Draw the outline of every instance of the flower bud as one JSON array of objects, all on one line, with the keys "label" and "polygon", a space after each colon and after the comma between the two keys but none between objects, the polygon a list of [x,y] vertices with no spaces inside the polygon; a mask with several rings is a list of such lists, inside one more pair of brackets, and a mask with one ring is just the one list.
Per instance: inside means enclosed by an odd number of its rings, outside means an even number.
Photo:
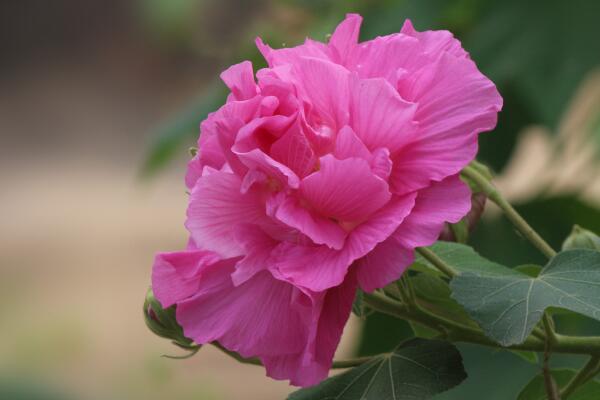
[{"label": "flower bud", "polygon": [[562,244],[562,250],[575,249],[590,249],[600,251],[600,237],[594,233],[581,227],[575,224],[570,234]]},{"label": "flower bud", "polygon": [[184,336],[183,330],[176,320],[175,311],[175,305],[166,309],[162,308],[161,304],[154,296],[152,288],[148,288],[143,308],[145,322],[148,328],[157,336],[172,340],[172,342],[180,347],[187,349],[194,349],[195,347],[192,340]]}]

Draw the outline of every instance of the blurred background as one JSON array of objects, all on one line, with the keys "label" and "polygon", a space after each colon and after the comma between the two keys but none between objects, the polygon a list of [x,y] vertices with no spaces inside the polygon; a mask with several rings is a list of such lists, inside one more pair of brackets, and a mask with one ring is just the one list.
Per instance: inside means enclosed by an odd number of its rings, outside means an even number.
[{"label": "blurred background", "polygon": [[[448,29],[454,32],[485,74],[495,81],[506,102],[495,132],[480,137],[480,159],[499,173],[498,184],[536,229],[557,248],[575,223],[600,233],[600,2],[593,0],[547,1],[439,0],[376,1],[372,0],[52,0],[0,1],[0,265],[0,399],[202,399],[283,399],[292,389],[286,383],[268,380],[260,368],[239,364],[210,348],[203,349],[193,358],[181,361],[159,357],[163,354],[181,355],[180,350],[145,330],[141,310],[155,251],[183,248],[187,237],[183,225],[187,198],[183,182],[188,147],[195,144],[199,122],[224,100],[224,86],[217,81],[218,73],[231,64],[250,58],[257,69],[264,65],[252,41],[258,34],[274,47],[296,45],[307,35],[322,41],[348,11],[360,12],[364,17],[362,39],[399,31],[404,19],[411,18],[417,29]],[[512,399],[539,369],[539,361],[529,355],[495,352],[472,346],[460,346],[470,378],[464,385],[437,398],[451,399]],[[544,261],[490,206],[471,241],[482,254],[510,265]],[[411,334],[409,325],[373,314],[366,320],[351,319],[339,354],[343,356],[384,352]],[[560,322],[563,332],[600,332],[599,327],[583,318],[564,317]],[[560,366],[580,363],[580,359],[554,358]]]}]

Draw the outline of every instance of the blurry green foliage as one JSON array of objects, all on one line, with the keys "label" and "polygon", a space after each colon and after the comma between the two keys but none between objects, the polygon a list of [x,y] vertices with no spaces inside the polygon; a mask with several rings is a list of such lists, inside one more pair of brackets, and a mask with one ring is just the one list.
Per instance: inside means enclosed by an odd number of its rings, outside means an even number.
[{"label": "blurry green foliage", "polygon": [[192,39],[191,35],[197,14],[195,11],[199,9],[208,0],[138,0],[137,8],[143,24],[154,36],[171,43],[178,42],[188,43]]},{"label": "blurry green foliage", "polygon": [[56,390],[51,386],[37,382],[32,382],[32,377],[21,376],[18,378],[6,377],[0,378],[0,399],[13,400],[69,400],[73,398],[64,394]]},{"label": "blurry green foliage", "polygon": [[[544,377],[540,374],[535,377],[523,390],[519,395],[518,400],[544,400],[547,398],[544,383]],[[571,400],[592,400],[597,399],[600,392],[600,383],[595,380],[591,380],[574,391],[569,398]],[[560,387],[565,386],[575,375],[577,371],[565,369],[560,369],[558,370],[552,370],[551,373],[556,383]]]}]

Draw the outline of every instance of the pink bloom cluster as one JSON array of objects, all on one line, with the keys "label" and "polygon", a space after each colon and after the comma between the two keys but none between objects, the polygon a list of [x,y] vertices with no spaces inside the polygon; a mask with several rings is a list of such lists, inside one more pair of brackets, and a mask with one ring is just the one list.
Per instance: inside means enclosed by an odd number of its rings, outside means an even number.
[{"label": "pink bloom cluster", "polygon": [[269,66],[256,72],[256,82],[250,61],[234,65],[220,75],[231,91],[225,105],[202,122],[198,153],[189,164],[186,183],[191,192],[186,224],[191,239],[186,251],[157,254],[151,278],[155,294],[165,308],[177,304],[176,316],[186,336],[201,344],[215,341],[245,357],[260,357],[271,377],[303,386],[314,384],[326,377],[350,311],[357,287],[370,292],[398,279],[413,259],[414,248],[433,244],[446,222],[457,222],[470,210],[470,192],[457,175],[476,155],[478,133],[494,129],[502,101],[493,83],[480,73],[456,39],[447,31],[416,32],[408,20],[398,33],[358,43],[361,16],[348,14],[326,44],[308,39],[298,47],[273,50],[258,39],[257,44]]}]

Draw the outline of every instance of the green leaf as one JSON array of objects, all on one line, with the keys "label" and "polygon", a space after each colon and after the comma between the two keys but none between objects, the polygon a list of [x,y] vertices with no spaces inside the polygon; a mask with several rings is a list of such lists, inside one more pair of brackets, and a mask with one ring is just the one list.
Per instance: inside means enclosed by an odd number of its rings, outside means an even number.
[{"label": "green leaf", "polygon": [[514,269],[527,275],[531,277],[537,277],[541,271],[542,267],[536,264],[525,264],[515,267]]},{"label": "green leaf", "polygon": [[302,389],[291,394],[287,399],[291,400],[409,400],[428,399],[461,383],[466,377],[460,354],[454,346],[446,342],[433,340],[417,339],[412,339],[398,346],[392,353],[384,355],[339,375],[332,377],[313,387]]},{"label": "green leaf", "polygon": [[426,326],[413,321],[409,321],[409,324],[411,328],[414,333],[415,337],[423,338],[428,339],[432,339],[440,335],[439,334],[438,332]]},{"label": "green leaf", "polygon": [[[496,275],[503,275],[507,273],[507,267],[489,260],[479,255],[474,249],[467,245],[451,242],[438,241],[433,245],[428,248],[436,254],[436,255],[448,264],[461,273],[468,272],[478,272],[484,270],[486,273]],[[433,265],[419,254],[417,254],[415,262],[425,265],[429,268],[435,268]]]},{"label": "green leaf", "polygon": [[[542,375],[536,375],[525,387],[518,396],[517,400],[544,400],[547,398],[544,384],[544,379]],[[569,400],[598,400],[600,393],[600,383],[596,381],[592,380],[583,385],[577,389],[569,396]],[[565,369],[560,369],[556,370],[552,370],[551,373],[555,381],[559,387],[564,387],[573,377],[576,373],[576,371]]]},{"label": "green leaf", "polygon": [[451,291],[447,282],[439,277],[433,275],[423,274],[418,274],[410,278],[414,289],[419,301],[420,306],[436,314],[444,316],[444,317],[463,324],[477,326],[469,317],[462,307],[451,296]]},{"label": "green leaf", "polygon": [[539,360],[538,357],[537,353],[533,352],[525,351],[513,350],[512,353],[518,356],[528,362],[532,364],[537,364]]},{"label": "green leaf", "polygon": [[465,308],[467,312],[482,328],[486,335],[505,346],[521,343],[527,338],[540,319],[546,308],[551,307],[564,308],[600,320],[600,253],[592,250],[579,249],[562,252],[552,259],[536,278],[505,267],[503,274],[499,274],[498,266],[488,269],[486,263],[482,263],[478,271],[462,272],[453,279],[450,285],[455,299]]},{"label": "green leaf", "polygon": [[355,356],[369,356],[391,351],[405,340],[415,336],[408,322],[388,315],[377,312],[368,312],[364,321],[361,325],[361,330],[360,337]]},{"label": "green leaf", "polygon": [[164,167],[177,155],[179,150],[189,146],[198,135],[200,122],[206,118],[210,112],[214,111],[225,101],[226,93],[226,87],[219,81],[215,81],[207,88],[197,102],[193,104],[187,109],[160,128],[148,152],[142,167],[141,173],[142,177],[151,177]]}]

